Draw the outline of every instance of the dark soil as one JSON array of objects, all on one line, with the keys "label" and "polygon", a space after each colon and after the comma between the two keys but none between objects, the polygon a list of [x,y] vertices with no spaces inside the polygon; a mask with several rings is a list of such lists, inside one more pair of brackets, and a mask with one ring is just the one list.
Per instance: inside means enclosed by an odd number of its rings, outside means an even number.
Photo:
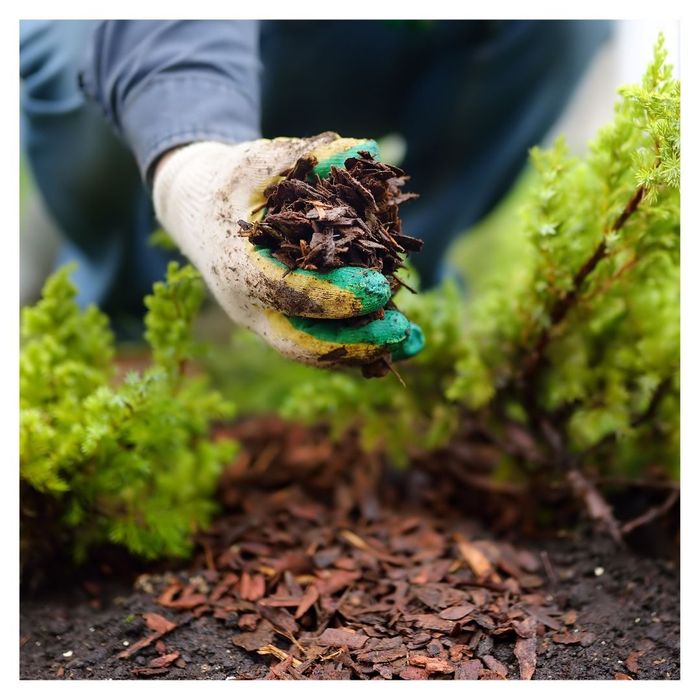
[{"label": "dark soil", "polygon": [[[644,559],[629,553],[620,553],[606,540],[567,536],[560,540],[539,543],[533,552],[546,552],[553,567],[564,579],[546,588],[559,604],[577,611],[576,630],[585,630],[594,636],[591,645],[554,643],[550,637],[540,640],[533,679],[611,679],[622,673],[635,679],[676,679],[680,677],[679,648],[679,582],[677,568],[668,561]],[[140,614],[149,611],[165,612],[147,591],[154,582],[145,577],[133,586],[105,589],[98,607],[94,598],[82,590],[43,595],[23,602],[21,609],[21,637],[20,678],[123,679],[138,677],[131,669],[141,668],[158,655],[154,648],[127,660],[119,659],[118,654],[145,635],[147,629]],[[239,630],[235,622],[203,616],[177,628],[164,639],[164,653],[179,651],[179,658],[157,678],[195,679],[264,678],[269,673],[269,664],[257,654],[244,651],[230,641]],[[509,643],[478,646],[476,659],[489,655],[506,665],[509,678],[518,678],[518,665]],[[594,572],[599,566],[605,571],[598,577]],[[172,618],[186,619],[190,616],[180,614]]]},{"label": "dark soil", "polygon": [[21,605],[20,677],[24,679],[134,679],[374,678],[439,679],[679,679],[679,573],[672,546],[667,557],[644,557],[582,527],[523,542],[521,535],[496,534],[443,494],[463,487],[436,485],[427,475],[416,490],[414,474],[385,480],[377,463],[348,448],[334,449],[322,433],[258,419],[235,429],[246,448],[223,477],[220,497],[228,510],[201,539],[192,562],[165,570],[162,565],[134,577],[134,562],[97,566],[72,574],[72,579],[24,595]]}]

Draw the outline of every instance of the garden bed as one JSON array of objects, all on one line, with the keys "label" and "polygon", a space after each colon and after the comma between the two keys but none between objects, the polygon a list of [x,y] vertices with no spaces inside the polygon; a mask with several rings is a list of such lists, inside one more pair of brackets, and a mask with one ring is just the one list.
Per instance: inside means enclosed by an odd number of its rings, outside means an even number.
[{"label": "garden bed", "polygon": [[[199,540],[193,560],[149,567],[104,556],[60,584],[25,593],[21,604],[20,677],[25,678],[103,679],[110,678],[215,679],[291,678],[496,679],[666,679],[679,677],[679,578],[674,539],[663,536],[652,557],[615,545],[609,538],[581,527],[535,532],[519,523],[506,526],[485,509],[479,514],[467,486],[418,468],[398,474],[385,471],[379,460],[363,456],[352,442],[334,448],[322,432],[260,417],[223,430],[242,441],[244,449],[222,477],[220,495],[226,511]],[[644,526],[663,533],[659,522]],[[666,516],[677,523],[677,507]]]}]

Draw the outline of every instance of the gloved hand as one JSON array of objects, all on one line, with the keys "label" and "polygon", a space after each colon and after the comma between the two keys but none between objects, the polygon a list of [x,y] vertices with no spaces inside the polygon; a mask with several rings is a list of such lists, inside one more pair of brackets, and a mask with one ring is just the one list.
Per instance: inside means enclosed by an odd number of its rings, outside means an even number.
[{"label": "gloved hand", "polygon": [[231,145],[214,142],[197,142],[167,154],[156,170],[153,191],[156,216],[184,253],[198,269],[221,306],[234,321],[261,335],[268,343],[285,356],[309,364],[324,366],[371,363],[389,350],[395,360],[410,357],[423,349],[423,333],[397,310],[386,311],[384,317],[361,326],[342,320],[368,314],[384,307],[391,297],[390,285],[380,272],[360,267],[343,267],[325,273],[303,270],[292,271],[239,234],[238,220],[260,220],[265,202],[264,191],[269,184],[279,181],[301,156],[314,155],[318,162],[315,171],[324,178],[332,165],[342,167],[347,158],[363,150],[378,154],[374,141],[341,138],[335,133],[327,132],[312,138],[260,140]]}]

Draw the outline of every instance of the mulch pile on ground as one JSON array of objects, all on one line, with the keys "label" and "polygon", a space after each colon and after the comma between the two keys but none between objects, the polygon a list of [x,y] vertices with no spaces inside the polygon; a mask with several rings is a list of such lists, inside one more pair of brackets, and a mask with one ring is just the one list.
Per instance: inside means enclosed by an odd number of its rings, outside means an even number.
[{"label": "mulch pile on ground", "polygon": [[[220,497],[227,511],[199,541],[194,560],[147,565],[116,558],[98,560],[68,583],[52,580],[46,591],[23,596],[21,611],[21,678],[112,679],[136,678],[199,679],[293,678],[564,679],[658,679],[679,677],[680,624],[678,566],[667,553],[660,559],[641,557],[587,531],[564,531],[522,546],[515,544],[512,514],[496,533],[479,522],[488,492],[481,478],[472,485],[450,479],[450,469],[386,472],[378,458],[364,455],[353,436],[334,446],[325,431],[258,417],[219,430],[240,440],[244,448],[222,479]],[[497,492],[489,509],[499,512],[518,509],[514,494]],[[461,456],[476,468],[490,457],[476,447]],[[498,520],[487,516],[490,529]]]},{"label": "mulch pile on ground", "polygon": [[240,232],[255,244],[269,249],[274,257],[286,265],[291,270],[299,268],[324,272],[343,266],[358,266],[379,270],[396,285],[395,271],[403,264],[400,254],[420,250],[422,241],[402,232],[398,205],[418,196],[400,191],[408,178],[401,169],[374,160],[368,152],[360,152],[358,157],[347,158],[344,168],[331,167],[329,176],[323,180],[311,173],[317,161],[313,158],[301,158],[284,180],[267,188],[264,193],[267,199],[265,216],[262,222],[239,221]]},{"label": "mulch pile on ground", "polygon": [[[238,511],[219,520],[214,529],[200,540],[201,552],[192,568],[202,572],[195,579],[172,576],[154,593],[162,613],[150,612],[144,620],[152,632],[119,654],[135,676],[161,675],[178,660],[178,651],[166,648],[164,638],[177,627],[203,615],[218,618],[233,630],[229,642],[269,662],[268,678],[291,679],[426,679],[430,678],[495,679],[513,677],[507,666],[489,653],[495,642],[511,644],[518,663],[517,678],[530,679],[537,666],[537,653],[550,644],[592,644],[595,636],[576,626],[576,611],[559,609],[547,591],[547,562],[533,552],[487,537],[463,515],[385,508],[373,486],[377,472],[370,462],[343,475],[328,467],[331,445],[293,426],[261,428],[259,420],[250,429],[261,434],[260,449],[250,449],[256,434],[247,435],[248,448],[225,477],[222,499]],[[306,474],[304,489],[288,480],[293,472]],[[140,666],[130,661],[137,655],[145,662]],[[237,436],[246,438],[244,423]]]}]

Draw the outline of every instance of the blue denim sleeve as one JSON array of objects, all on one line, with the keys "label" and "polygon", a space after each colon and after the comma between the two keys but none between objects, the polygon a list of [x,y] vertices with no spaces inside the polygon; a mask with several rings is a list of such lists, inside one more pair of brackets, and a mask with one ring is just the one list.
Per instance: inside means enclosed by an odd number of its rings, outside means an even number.
[{"label": "blue denim sleeve", "polygon": [[162,153],[173,147],[200,140],[215,140],[232,143],[258,138],[260,134],[260,86],[261,64],[259,58],[258,21],[101,21],[95,27],[80,76],[82,90],[100,105],[107,119],[123,137],[135,155],[144,180],[149,181],[153,164]]}]

